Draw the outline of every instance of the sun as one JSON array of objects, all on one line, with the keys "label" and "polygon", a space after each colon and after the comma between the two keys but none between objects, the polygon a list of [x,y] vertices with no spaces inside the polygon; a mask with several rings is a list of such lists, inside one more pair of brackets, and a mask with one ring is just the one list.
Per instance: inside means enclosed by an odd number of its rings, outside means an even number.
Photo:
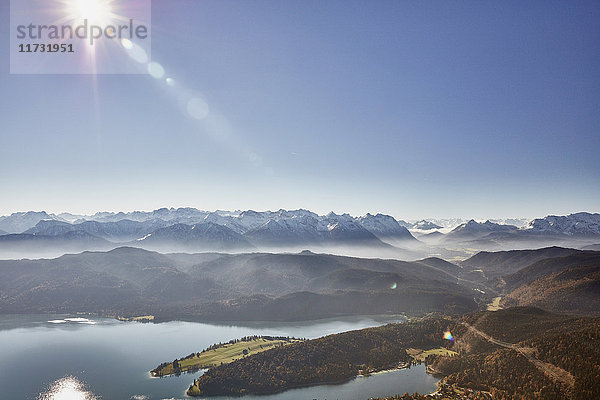
[{"label": "sun", "polygon": [[89,24],[92,25],[104,26],[110,23],[113,18],[112,4],[113,0],[69,0],[65,2],[67,12],[71,20],[82,21],[87,19]]}]

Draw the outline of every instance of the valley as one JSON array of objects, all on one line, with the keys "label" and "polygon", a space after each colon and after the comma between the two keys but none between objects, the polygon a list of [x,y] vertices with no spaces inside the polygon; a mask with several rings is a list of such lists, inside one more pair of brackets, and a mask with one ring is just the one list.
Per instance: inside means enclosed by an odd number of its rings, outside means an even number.
[{"label": "valley", "polygon": [[[350,390],[371,377],[392,382],[383,376],[407,368],[425,368],[412,378],[419,382],[427,372],[441,378],[438,394],[460,399],[470,394],[486,398],[517,398],[524,393],[540,393],[541,398],[593,396],[599,391],[590,373],[598,367],[585,351],[597,339],[600,298],[600,253],[582,244],[597,241],[595,214],[550,218],[552,230],[541,220],[531,221],[527,228],[469,221],[443,234],[434,226],[419,220],[412,236],[406,222],[378,214],[355,218],[345,214],[321,216],[302,210],[271,213],[205,214],[193,209],[160,210],[163,223],[146,214],[96,216],[100,221],[69,222],[45,219],[35,222],[40,214],[25,214],[2,227],[35,225],[22,233],[8,233],[0,237],[13,250],[27,242],[54,247],[63,240],[87,250],[51,258],[12,259],[0,260],[0,315],[73,314],[88,317],[49,320],[59,325],[97,317],[108,317],[126,324],[153,326],[174,323],[259,324],[270,323],[293,324],[309,321],[380,315],[407,321],[353,331],[351,325],[333,335],[312,335],[305,341],[266,332],[215,338],[203,350],[191,345],[184,351],[170,352],[144,368],[154,377],[183,379],[177,386],[192,396],[290,396],[296,390]],[[555,245],[530,249],[489,251],[489,247],[509,247],[522,238],[522,244],[570,241],[587,250]],[[345,254],[345,246],[379,256],[371,257],[315,251],[326,244]],[[209,252],[156,251],[141,247],[138,242],[160,244],[159,249],[209,248]],[[161,340],[178,341],[181,333],[172,331]],[[90,244],[109,243],[105,250],[89,250]],[[435,245],[422,231],[438,231]],[[587,233],[582,233],[582,219],[591,218]],[[521,375],[513,376],[510,365],[517,365]],[[302,246],[300,251],[282,251],[289,246]],[[400,259],[399,254],[411,254],[410,262]],[[277,251],[258,250],[283,244]],[[565,350],[577,363],[564,359]],[[564,233],[556,233],[556,223]]]}]

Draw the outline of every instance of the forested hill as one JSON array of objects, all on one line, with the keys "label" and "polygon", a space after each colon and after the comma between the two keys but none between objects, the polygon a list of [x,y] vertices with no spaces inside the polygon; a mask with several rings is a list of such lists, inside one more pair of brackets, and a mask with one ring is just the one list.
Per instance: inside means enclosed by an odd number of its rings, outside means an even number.
[{"label": "forested hill", "polygon": [[505,306],[533,306],[556,312],[600,316],[600,252],[585,251],[566,256],[544,259],[536,262],[512,274],[503,277],[497,288],[505,293],[501,303]]},{"label": "forested hill", "polygon": [[492,252],[482,251],[471,257],[461,262],[462,267],[481,268],[489,280],[514,273],[530,265],[542,260],[559,257],[563,257],[584,252],[575,249],[558,247],[554,247],[543,248],[532,250],[516,250]]},{"label": "forested hill", "polygon": [[[515,399],[533,395],[540,398],[581,399],[600,398],[600,318],[578,318],[549,313],[535,308],[518,307],[496,312],[480,312],[467,315],[459,319],[433,318],[342,333],[270,350],[208,371],[194,382],[188,393],[192,395],[237,395],[247,393],[271,393],[300,386],[350,380],[362,369],[384,370],[411,360],[406,348],[427,349],[443,347],[459,352],[456,356],[429,356],[425,362],[445,376],[443,384],[488,391],[496,398]],[[443,332],[449,327],[456,341],[443,340]]]},{"label": "forested hill", "polygon": [[162,254],[134,248],[120,248],[107,252],[87,252],[46,260],[0,260],[0,313],[43,313],[88,312],[109,315],[154,315],[157,322],[172,319],[199,320],[302,320],[356,314],[410,313],[414,314],[431,312],[460,313],[477,309],[474,299],[481,296],[467,282],[458,286],[448,267],[443,270],[430,259],[419,262],[344,257],[306,252],[295,254]]},{"label": "forested hill", "polygon": [[481,282],[487,292],[501,296],[500,305],[505,307],[516,306],[532,306],[554,312],[596,316],[600,316],[600,252],[588,250],[584,251],[557,247],[551,247],[532,250],[518,250],[495,252],[481,252],[460,263],[464,270],[461,277],[472,281]]},{"label": "forested hill", "polygon": [[298,386],[343,382],[354,378],[360,370],[380,370],[397,367],[399,363],[411,362],[411,358],[406,351],[407,348],[424,348],[448,346],[452,343],[443,340],[443,332],[452,321],[440,318],[399,324],[392,324],[376,328],[371,328],[331,335],[321,338],[288,345],[284,347],[265,351],[226,365],[222,365],[211,369],[201,376],[187,392],[191,395],[238,395],[246,393],[273,393]]}]

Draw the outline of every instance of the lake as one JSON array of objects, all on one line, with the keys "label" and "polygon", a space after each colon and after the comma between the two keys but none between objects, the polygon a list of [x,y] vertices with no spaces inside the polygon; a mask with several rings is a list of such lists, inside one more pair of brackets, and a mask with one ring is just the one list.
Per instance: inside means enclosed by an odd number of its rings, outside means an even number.
[{"label": "lake", "polygon": [[[402,321],[402,317],[347,317],[304,322],[286,323],[265,322],[216,324],[185,322],[147,323],[123,322],[112,319],[77,315],[2,315],[0,319],[0,386],[3,400],[61,400],[72,399],[137,400],[186,398],[185,390],[201,372],[162,378],[151,378],[148,371],[160,363],[200,351],[212,344],[251,335],[288,336],[314,338],[329,334]],[[352,400],[365,400],[371,396],[380,396],[409,392],[429,393],[436,389],[437,379],[425,373],[423,365],[407,369],[361,377],[340,385],[326,385],[295,389],[274,395],[244,396],[243,400],[341,399]],[[212,397],[217,400],[228,399],[224,397]]]}]

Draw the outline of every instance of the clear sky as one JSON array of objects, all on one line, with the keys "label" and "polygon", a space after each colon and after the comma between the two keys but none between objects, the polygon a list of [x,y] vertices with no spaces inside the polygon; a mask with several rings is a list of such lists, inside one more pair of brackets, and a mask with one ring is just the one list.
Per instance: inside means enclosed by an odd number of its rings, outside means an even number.
[{"label": "clear sky", "polygon": [[[0,214],[26,210],[67,211],[81,213],[188,206],[204,209],[252,209],[307,208],[316,212],[387,213],[405,219],[428,217],[533,217],[582,211],[600,212],[600,3],[596,1],[341,1],[171,0],[153,2],[152,57],[176,83],[175,88],[149,76],[9,75],[9,3],[0,4],[0,33],[3,37],[0,70]],[[191,118],[177,97],[192,91],[209,105],[209,117],[202,121]]]}]

